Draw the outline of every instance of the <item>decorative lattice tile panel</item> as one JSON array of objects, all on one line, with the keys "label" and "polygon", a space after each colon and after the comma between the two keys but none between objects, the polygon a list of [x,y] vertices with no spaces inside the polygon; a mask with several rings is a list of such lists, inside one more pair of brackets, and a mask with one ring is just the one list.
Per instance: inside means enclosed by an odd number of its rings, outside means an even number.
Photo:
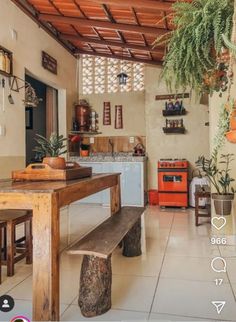
[{"label": "decorative lattice tile panel", "polygon": [[[144,91],[144,64],[138,63],[134,63],[115,59],[88,55],[82,55],[82,88],[83,94],[94,94],[112,93],[123,92],[140,91]],[[127,84],[125,85],[119,85],[117,75],[122,72],[124,72],[128,75]]]}]

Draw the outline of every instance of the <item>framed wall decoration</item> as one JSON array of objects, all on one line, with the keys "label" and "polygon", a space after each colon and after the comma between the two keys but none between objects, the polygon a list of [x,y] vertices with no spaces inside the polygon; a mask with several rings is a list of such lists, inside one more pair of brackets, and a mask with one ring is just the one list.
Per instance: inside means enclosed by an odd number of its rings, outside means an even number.
[{"label": "framed wall decoration", "polygon": [[121,105],[116,105],[115,108],[115,129],[123,129],[123,106]]},{"label": "framed wall decoration", "polygon": [[57,60],[53,58],[53,57],[46,53],[47,52],[42,51],[42,64],[43,68],[48,70],[49,71],[54,74],[57,75]]},{"label": "framed wall decoration", "polygon": [[103,125],[111,125],[111,107],[110,102],[104,102],[103,105],[104,105],[103,108]]}]

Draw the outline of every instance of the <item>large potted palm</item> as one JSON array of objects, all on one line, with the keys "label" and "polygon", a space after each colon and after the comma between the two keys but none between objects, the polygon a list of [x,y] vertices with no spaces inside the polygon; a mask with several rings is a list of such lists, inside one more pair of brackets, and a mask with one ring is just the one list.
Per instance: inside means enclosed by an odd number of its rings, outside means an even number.
[{"label": "large potted palm", "polygon": [[212,193],[212,198],[214,201],[214,205],[216,214],[222,216],[230,215],[232,207],[232,202],[234,198],[235,189],[232,186],[232,182],[236,181],[230,175],[230,164],[233,160],[233,154],[222,154],[218,163],[217,159],[214,155],[208,159],[203,156],[200,156],[196,163],[197,167],[202,171],[205,176],[207,176],[214,188],[215,188],[216,192]]},{"label": "large potted palm", "polygon": [[34,151],[39,153],[42,155],[43,159],[43,163],[47,164],[53,168],[56,169],[65,169],[66,165],[65,158],[60,156],[68,151],[65,148],[64,142],[68,140],[62,136],[64,135],[59,135],[56,133],[52,133],[48,140],[47,138],[46,138],[38,134],[36,136],[35,141],[36,141],[38,145],[34,148]]}]

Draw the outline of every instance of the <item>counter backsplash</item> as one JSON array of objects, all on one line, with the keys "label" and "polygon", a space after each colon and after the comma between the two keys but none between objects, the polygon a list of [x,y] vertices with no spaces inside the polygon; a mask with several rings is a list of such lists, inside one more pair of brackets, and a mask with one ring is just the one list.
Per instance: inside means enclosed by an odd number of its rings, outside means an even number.
[{"label": "counter backsplash", "polygon": [[[146,137],[144,136],[110,136],[112,137],[104,136],[98,136],[93,138],[94,139],[94,143],[90,143],[90,137],[83,137],[83,144],[90,144],[90,155],[93,154],[92,155],[96,153],[112,153],[110,152],[118,153],[122,153],[120,152],[127,153],[133,153],[133,150],[135,146],[139,143],[141,143],[146,149]],[[70,149],[71,155],[78,155],[79,151],[79,144],[70,144]],[[133,139],[133,143],[130,143],[131,139],[132,137]]]},{"label": "counter backsplash", "polygon": [[80,163],[81,162],[143,162],[147,160],[147,157],[145,156],[133,156],[132,153],[114,153],[112,156],[111,153],[93,153],[88,157],[70,156],[68,161]]}]

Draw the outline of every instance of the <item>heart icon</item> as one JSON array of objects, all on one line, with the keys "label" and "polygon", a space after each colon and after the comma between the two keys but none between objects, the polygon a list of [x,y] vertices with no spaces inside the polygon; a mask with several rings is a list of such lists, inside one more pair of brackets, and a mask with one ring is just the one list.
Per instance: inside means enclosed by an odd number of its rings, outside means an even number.
[{"label": "heart icon", "polygon": [[213,217],[211,220],[211,224],[218,230],[220,230],[226,225],[226,221],[225,217],[221,216],[219,217]]}]

